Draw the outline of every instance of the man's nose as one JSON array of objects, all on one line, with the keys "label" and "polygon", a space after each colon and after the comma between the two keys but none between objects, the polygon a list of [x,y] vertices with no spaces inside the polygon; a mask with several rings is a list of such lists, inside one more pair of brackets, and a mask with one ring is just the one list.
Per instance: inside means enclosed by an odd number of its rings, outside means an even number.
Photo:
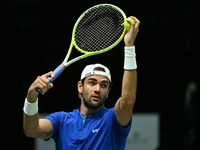
[{"label": "man's nose", "polygon": [[100,92],[100,86],[101,85],[97,84],[95,86],[94,92],[97,94],[101,93]]}]

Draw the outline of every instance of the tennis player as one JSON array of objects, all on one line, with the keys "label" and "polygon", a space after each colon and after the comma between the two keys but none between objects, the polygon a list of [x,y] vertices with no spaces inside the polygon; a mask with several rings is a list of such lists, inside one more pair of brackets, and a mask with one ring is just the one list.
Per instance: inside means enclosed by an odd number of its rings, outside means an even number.
[{"label": "tennis player", "polygon": [[119,150],[125,149],[127,137],[131,127],[132,117],[132,110],[135,102],[137,78],[137,67],[135,55],[135,48],[134,43],[139,30],[140,21],[136,17],[132,17],[137,23],[127,20],[131,25],[131,29],[127,31],[124,37],[125,48],[124,65],[124,72],[122,86],[121,96],[117,101],[114,108],[107,109],[104,105],[105,101],[108,97],[112,84],[110,71],[106,66],[99,64],[94,64],[86,66],[82,72],[80,80],[77,85],[80,98],[81,98],[81,105],[79,109],[76,109],[72,112],[58,112],[51,114],[44,119],[39,119],[38,106],[38,97],[39,93],[35,90],[39,87],[42,91],[44,95],[54,85],[46,79],[49,75],[53,81],[54,76],[53,71],[37,77],[28,90],[24,106],[23,124],[25,135],[28,137],[47,139],[53,138],[56,144],[57,150],[112,150],[110,149]]}]

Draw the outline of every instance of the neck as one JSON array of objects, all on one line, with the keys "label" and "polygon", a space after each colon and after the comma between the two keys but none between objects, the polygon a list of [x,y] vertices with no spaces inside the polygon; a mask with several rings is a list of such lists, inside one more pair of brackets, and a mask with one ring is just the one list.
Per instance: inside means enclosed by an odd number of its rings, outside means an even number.
[{"label": "neck", "polygon": [[80,112],[85,116],[86,116],[90,115],[98,111],[104,107],[104,105],[103,105],[99,108],[95,109],[91,109],[85,106],[83,102],[83,100],[81,100]]}]

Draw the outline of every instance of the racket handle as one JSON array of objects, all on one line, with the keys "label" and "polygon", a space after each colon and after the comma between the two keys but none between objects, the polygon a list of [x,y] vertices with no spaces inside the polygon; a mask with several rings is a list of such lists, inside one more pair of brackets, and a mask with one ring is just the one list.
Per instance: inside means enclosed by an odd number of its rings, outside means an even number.
[{"label": "racket handle", "polygon": [[[67,66],[65,66],[62,64],[60,65],[53,71],[55,78],[54,77],[53,81],[50,81],[51,83],[63,72],[66,67]],[[51,77],[49,77],[46,79],[50,78],[51,80]]]},{"label": "racket handle", "polygon": [[[58,66],[53,72],[53,73],[55,77],[51,82],[51,77],[47,77],[47,80],[51,83],[63,72],[66,67],[62,64]],[[42,90],[39,88],[35,89],[41,94],[42,94]]]}]

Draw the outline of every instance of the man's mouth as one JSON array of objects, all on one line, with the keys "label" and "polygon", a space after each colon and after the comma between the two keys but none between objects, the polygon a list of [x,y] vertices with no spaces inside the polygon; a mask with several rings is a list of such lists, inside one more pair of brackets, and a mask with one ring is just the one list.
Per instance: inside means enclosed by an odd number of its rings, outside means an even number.
[{"label": "man's mouth", "polygon": [[91,96],[94,101],[99,101],[100,99],[100,95],[95,94]]}]

